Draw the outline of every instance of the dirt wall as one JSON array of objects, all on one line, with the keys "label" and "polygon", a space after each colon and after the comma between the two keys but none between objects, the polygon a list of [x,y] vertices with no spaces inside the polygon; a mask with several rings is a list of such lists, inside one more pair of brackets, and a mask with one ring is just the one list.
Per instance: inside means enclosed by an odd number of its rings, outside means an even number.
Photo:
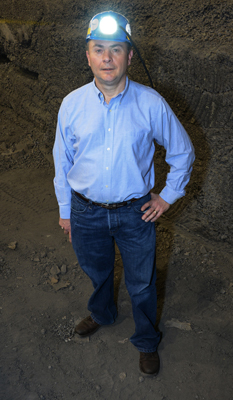
[{"label": "dirt wall", "polygon": [[[233,1],[160,0],[123,2],[114,0],[110,3],[103,1],[78,2],[73,0],[16,1],[6,0],[0,6],[0,112],[1,120],[0,143],[0,166],[2,170],[29,167],[36,164],[40,168],[52,168],[51,149],[53,144],[57,113],[63,97],[72,90],[88,82],[93,78],[85,58],[85,35],[90,18],[101,10],[112,9],[123,13],[131,22],[132,34],[151,74],[155,87],[166,99],[176,113],[190,135],[196,150],[196,159],[191,180],[187,188],[187,195],[173,206],[166,217],[190,230],[213,240],[232,243],[233,232],[232,200],[233,196],[232,159],[233,148],[232,131],[233,73],[232,29]],[[164,153],[162,149],[158,148],[155,159],[156,173],[156,190],[163,188],[167,169],[163,159]],[[149,85],[148,79],[136,55],[129,71],[130,78],[144,84]]]}]

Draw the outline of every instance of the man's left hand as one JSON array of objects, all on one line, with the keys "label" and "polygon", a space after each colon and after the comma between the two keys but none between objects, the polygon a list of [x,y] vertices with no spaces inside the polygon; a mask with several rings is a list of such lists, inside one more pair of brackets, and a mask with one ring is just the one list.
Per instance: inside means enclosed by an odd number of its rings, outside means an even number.
[{"label": "man's left hand", "polygon": [[169,209],[170,205],[157,194],[151,193],[151,200],[143,205],[141,208],[141,211],[148,209],[142,217],[142,219],[146,222],[150,222],[148,221],[154,222],[165,212]]}]

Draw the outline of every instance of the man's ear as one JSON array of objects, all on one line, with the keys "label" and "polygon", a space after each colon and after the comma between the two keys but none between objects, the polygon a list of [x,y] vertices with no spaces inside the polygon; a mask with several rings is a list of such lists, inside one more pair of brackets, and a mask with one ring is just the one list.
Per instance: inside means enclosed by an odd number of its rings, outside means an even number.
[{"label": "man's ear", "polygon": [[133,56],[133,49],[131,49],[128,55],[128,66],[131,65],[131,60]]},{"label": "man's ear", "polygon": [[90,58],[88,50],[86,51],[86,55],[88,62],[89,67],[90,65]]}]

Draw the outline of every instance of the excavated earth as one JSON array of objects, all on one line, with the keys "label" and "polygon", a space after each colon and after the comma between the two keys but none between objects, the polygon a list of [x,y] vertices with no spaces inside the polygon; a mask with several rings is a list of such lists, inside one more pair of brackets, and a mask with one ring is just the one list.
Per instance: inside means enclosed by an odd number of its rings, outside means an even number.
[{"label": "excavated earth", "polygon": [[[7,400],[119,400],[232,400],[233,396],[233,253],[232,249],[233,239],[233,166],[232,113],[233,93],[233,0],[157,0],[123,2],[114,0],[110,3],[98,0],[88,2],[69,0],[4,0],[0,6],[0,230],[0,344],[0,400]],[[131,22],[132,34],[150,72],[156,90],[163,95],[176,113],[192,139],[196,153],[196,160],[186,196],[175,204],[157,223],[157,251],[158,329],[163,333],[159,349],[162,369],[157,377],[149,378],[142,375],[138,367],[138,353],[129,340],[134,328],[130,299],[124,283],[124,272],[120,254],[116,248],[115,273],[115,298],[118,309],[118,317],[115,324],[101,329],[89,338],[81,339],[74,335],[74,325],[87,315],[87,302],[92,291],[91,283],[80,268],[70,244],[58,225],[58,209],[53,186],[54,169],[51,153],[55,132],[57,113],[63,97],[72,90],[92,80],[92,75],[85,58],[85,36],[88,23],[93,15],[108,8],[123,13]],[[155,157],[156,182],[154,192],[161,191],[166,178],[167,168],[164,161],[164,150],[157,145]],[[128,73],[130,78],[148,86],[148,79],[136,54]]]}]

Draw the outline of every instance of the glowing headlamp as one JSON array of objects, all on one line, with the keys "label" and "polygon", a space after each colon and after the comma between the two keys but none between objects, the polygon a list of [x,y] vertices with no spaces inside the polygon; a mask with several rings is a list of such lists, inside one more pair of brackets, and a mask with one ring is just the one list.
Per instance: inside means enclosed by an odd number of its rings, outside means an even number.
[{"label": "glowing headlamp", "polygon": [[113,17],[109,16],[106,16],[101,19],[99,26],[100,31],[104,34],[106,35],[110,35],[114,34],[117,30],[118,26],[116,21]]},{"label": "glowing headlamp", "polygon": [[109,40],[121,42],[126,42],[131,43],[129,36],[131,32],[129,21],[122,15],[113,11],[108,11],[97,14],[90,21],[86,37],[86,41],[93,40]]}]

